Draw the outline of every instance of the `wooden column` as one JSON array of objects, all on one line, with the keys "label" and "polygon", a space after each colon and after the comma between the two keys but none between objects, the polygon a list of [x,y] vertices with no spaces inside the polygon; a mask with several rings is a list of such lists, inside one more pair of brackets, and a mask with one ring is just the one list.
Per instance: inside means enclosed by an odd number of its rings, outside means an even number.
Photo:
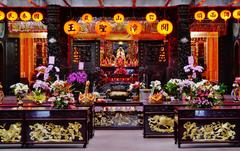
[{"label": "wooden column", "polygon": [[[55,56],[55,65],[61,68],[60,69],[62,72],[64,68],[65,70],[67,66],[67,35],[64,33],[63,28],[64,23],[66,14],[65,16],[62,10],[61,12],[61,6],[57,5],[48,5],[47,9],[48,25],[48,55],[51,56]],[[63,72],[60,73],[63,74]]]},{"label": "wooden column", "polygon": [[233,53],[234,49],[233,28],[233,19],[229,19],[231,20],[228,20],[228,24],[226,24],[226,31],[227,33],[223,35],[220,35],[219,40],[219,62],[219,82],[226,84],[228,86],[228,90],[230,94],[232,84],[234,80],[234,64],[233,66],[234,61],[234,57]]},{"label": "wooden column", "polygon": [[190,19],[189,13],[190,15],[190,6],[188,5],[179,5],[177,9],[178,9],[177,14],[178,14],[177,29],[177,40],[178,44],[177,48],[178,54],[178,61],[177,59],[178,65],[178,69],[177,67],[178,73],[178,78],[186,78],[186,75],[183,69],[184,66],[188,64],[188,56],[192,55],[191,54],[191,48],[190,41],[191,43],[190,33],[190,29],[189,25]]}]

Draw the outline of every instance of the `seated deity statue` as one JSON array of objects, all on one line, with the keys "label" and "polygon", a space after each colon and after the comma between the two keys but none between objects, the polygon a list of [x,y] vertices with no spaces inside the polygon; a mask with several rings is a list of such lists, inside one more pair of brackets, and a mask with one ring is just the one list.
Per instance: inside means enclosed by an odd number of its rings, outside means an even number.
[{"label": "seated deity statue", "polygon": [[119,67],[123,67],[125,64],[125,58],[126,60],[125,56],[125,52],[123,48],[121,47],[119,47],[117,51],[117,52],[115,60],[115,66]]}]

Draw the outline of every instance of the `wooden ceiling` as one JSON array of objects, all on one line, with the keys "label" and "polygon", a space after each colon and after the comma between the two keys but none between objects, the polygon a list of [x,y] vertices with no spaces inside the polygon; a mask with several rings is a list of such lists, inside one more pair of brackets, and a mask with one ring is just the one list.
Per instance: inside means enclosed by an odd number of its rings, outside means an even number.
[{"label": "wooden ceiling", "polygon": [[117,7],[128,7],[132,8],[141,7],[168,7],[180,5],[190,5],[193,7],[220,7],[218,6],[225,7],[223,6],[230,7],[240,7],[240,0],[0,0],[0,7],[47,7],[47,5],[56,4],[65,7],[96,7],[100,8]]}]

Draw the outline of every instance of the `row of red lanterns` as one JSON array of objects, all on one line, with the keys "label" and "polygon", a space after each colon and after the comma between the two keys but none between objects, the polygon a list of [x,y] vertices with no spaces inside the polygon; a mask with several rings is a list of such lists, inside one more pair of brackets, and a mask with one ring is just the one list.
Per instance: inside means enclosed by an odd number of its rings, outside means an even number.
[{"label": "row of red lanterns", "polygon": [[[110,33],[112,29],[111,25],[108,21],[102,20],[95,23],[95,31],[102,36],[106,36],[106,35],[110,34]],[[170,34],[173,30],[173,26],[171,22],[165,19],[158,22],[157,26],[157,30],[160,34],[165,35]],[[81,26],[76,21],[73,20],[67,21],[64,26],[64,30],[66,34],[71,35],[77,34],[80,30],[81,32]],[[127,25],[126,26],[126,30],[128,34],[132,35],[136,35],[140,34],[142,30],[142,26],[140,22],[138,21],[129,21]],[[157,18],[156,14],[151,12],[146,15],[146,21],[150,23],[155,22]],[[92,15],[87,13],[82,15],[81,20],[85,23],[91,23],[93,19]],[[120,13],[118,13],[114,15],[113,19],[116,23],[120,23],[124,22],[124,15]]]},{"label": "row of red lanterns", "polygon": [[[97,33],[102,36],[106,36],[109,35],[112,30],[112,26],[111,25],[108,21],[104,20],[101,20],[97,22],[96,21],[95,28],[96,33]],[[65,23],[64,28],[65,33],[69,35],[74,35],[80,32],[81,31],[81,27],[78,22],[74,21],[75,20],[70,20]],[[158,22],[157,26],[157,30],[160,34],[164,35],[168,35],[169,34],[173,31],[173,26],[171,22],[165,19]],[[126,28],[127,33],[131,35],[137,35],[141,33],[142,31],[142,26],[140,22],[138,21],[129,21],[125,28]]]},{"label": "row of red lanterns", "polygon": [[[91,14],[87,13],[86,13],[84,14],[83,14],[81,18],[84,23],[91,23],[93,19],[93,16]],[[155,13],[151,12],[147,14],[146,17],[146,21],[148,21],[150,23],[155,22],[157,19],[157,15]],[[116,23],[120,23],[124,22],[124,15],[120,13],[118,13],[114,15],[113,19]]]},{"label": "row of red lanterns", "polygon": [[[228,10],[223,10],[220,12],[220,16],[223,20],[228,21],[226,20],[230,19],[231,16],[234,16],[232,17],[238,20],[240,19],[240,9],[237,9],[232,12],[234,13],[232,13]],[[207,17],[207,18],[213,21],[217,19],[219,15],[217,11],[215,10],[210,10],[209,12],[208,10]],[[206,16],[204,11],[197,11],[196,13],[195,11],[194,17],[196,20],[201,21],[205,19],[205,15]]]},{"label": "row of red lanterns", "polygon": [[[35,12],[31,15],[32,14],[27,11],[22,11],[24,12],[21,12],[19,16],[22,21],[28,21],[32,18],[34,21],[38,22],[43,20],[43,14],[40,12]],[[4,20],[5,18],[5,17],[10,21],[14,21],[18,19],[18,13],[14,11],[11,11],[7,12],[6,16],[5,13],[2,11],[0,11],[0,21]]]}]

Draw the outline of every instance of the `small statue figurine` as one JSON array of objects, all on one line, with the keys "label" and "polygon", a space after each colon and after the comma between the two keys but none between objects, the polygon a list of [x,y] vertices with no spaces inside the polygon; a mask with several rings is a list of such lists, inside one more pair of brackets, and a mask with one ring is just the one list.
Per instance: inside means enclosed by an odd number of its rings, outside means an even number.
[{"label": "small statue figurine", "polygon": [[4,96],[3,89],[2,91],[3,88],[1,84],[1,81],[0,83],[0,104],[4,103],[3,102]]},{"label": "small statue figurine", "polygon": [[86,81],[85,90],[86,91],[82,94],[80,91],[79,98],[79,103],[82,103],[86,104],[84,103],[88,104],[92,104],[95,100],[96,96],[95,98],[95,95],[94,95],[90,93],[89,94],[89,89],[90,81]]}]

